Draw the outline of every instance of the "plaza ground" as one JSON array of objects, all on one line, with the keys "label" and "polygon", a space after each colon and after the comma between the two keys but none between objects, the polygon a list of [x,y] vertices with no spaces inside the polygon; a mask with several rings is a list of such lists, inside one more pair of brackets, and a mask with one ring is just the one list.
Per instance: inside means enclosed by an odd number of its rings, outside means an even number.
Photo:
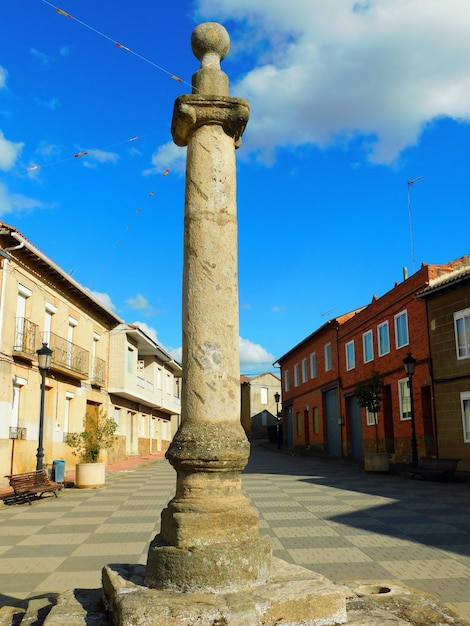
[{"label": "plaza ground", "polygon": [[[335,581],[358,580],[395,580],[432,594],[470,621],[470,482],[462,479],[451,482],[415,479],[392,474],[367,474],[359,467],[343,461],[294,456],[258,445],[253,445],[250,461],[243,475],[243,489],[259,513],[261,530],[271,537],[274,555],[318,572]],[[163,457],[149,457],[139,460],[131,460],[108,468],[106,487],[98,490],[63,489],[58,498],[47,496],[31,504],[0,506],[0,605],[20,605],[23,599],[55,594],[68,589],[89,589],[101,587],[101,566],[112,563],[146,563],[148,543],[159,530],[160,511],[174,494],[176,478],[174,470]]]}]

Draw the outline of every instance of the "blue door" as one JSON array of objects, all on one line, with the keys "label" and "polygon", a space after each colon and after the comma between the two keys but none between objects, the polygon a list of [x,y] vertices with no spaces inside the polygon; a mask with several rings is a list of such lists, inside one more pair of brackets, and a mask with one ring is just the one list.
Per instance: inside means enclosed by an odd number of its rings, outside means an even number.
[{"label": "blue door", "polygon": [[341,457],[341,438],[339,420],[339,412],[338,389],[336,388],[324,393],[324,399],[326,431],[326,450],[328,455]]}]

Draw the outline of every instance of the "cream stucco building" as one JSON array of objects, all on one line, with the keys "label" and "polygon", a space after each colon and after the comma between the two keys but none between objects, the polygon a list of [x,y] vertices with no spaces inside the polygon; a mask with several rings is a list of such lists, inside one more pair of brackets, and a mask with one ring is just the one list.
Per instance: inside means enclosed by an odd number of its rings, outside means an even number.
[{"label": "cream stucco building", "polygon": [[45,379],[44,420],[44,467],[49,467],[54,459],[66,460],[68,470],[77,461],[64,441],[67,433],[82,431],[86,411],[92,407],[99,406],[118,422],[118,443],[113,450],[102,453],[105,461],[113,461],[131,455],[146,454],[166,449],[179,423],[181,366],[156,342],[137,327],[127,324],[23,236],[17,229],[0,222],[0,482],[6,474],[35,470],[38,442],[41,381],[36,352],[45,342],[52,351],[52,363]]}]

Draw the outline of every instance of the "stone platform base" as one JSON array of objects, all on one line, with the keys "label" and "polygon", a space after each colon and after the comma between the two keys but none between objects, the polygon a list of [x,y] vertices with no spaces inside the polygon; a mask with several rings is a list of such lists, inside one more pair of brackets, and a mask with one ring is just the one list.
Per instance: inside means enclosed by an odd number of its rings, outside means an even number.
[{"label": "stone platform base", "polygon": [[145,567],[136,565],[106,566],[103,570],[103,590],[105,603],[116,626],[185,626],[189,625],[208,626],[331,626],[347,623],[346,600],[348,589],[340,585],[336,585],[323,576],[298,566],[292,565],[278,559],[272,559],[272,577],[269,583],[235,592],[225,593],[185,593],[154,590],[143,586]]},{"label": "stone platform base", "polygon": [[[301,621],[282,622],[284,614],[281,610],[292,609],[287,602],[288,590],[295,582],[288,575],[286,579],[286,605],[275,600],[282,595],[279,586],[267,604],[262,593],[258,610],[249,604],[257,601],[256,590],[249,590],[245,593],[227,595],[225,600],[209,594],[181,594],[172,606],[168,600],[169,594],[165,592],[166,603],[159,607],[155,594],[163,593],[145,589],[149,594],[141,594],[141,582],[145,573],[145,566],[122,565],[106,567],[103,574],[109,591],[104,590],[105,602],[114,615],[114,623],[100,600],[101,590],[74,589],[60,594],[55,602],[51,600],[49,610],[43,618],[35,611],[34,626],[109,626],[113,623],[128,626],[160,625],[197,626],[208,624],[212,626],[268,626],[274,623],[295,626],[325,625],[376,626],[470,626],[468,622],[431,596],[393,581],[356,581],[338,585],[326,582],[325,599],[318,604],[326,608],[328,589],[338,592],[346,598],[346,622],[341,609],[338,622],[330,622],[331,617],[321,617],[316,611]],[[0,612],[0,626],[11,626],[13,613],[19,621],[18,609],[14,607],[1,607]],[[325,581],[324,577],[311,573],[310,584],[317,587],[318,594]],[[28,616],[32,614],[30,603],[23,621],[13,623],[22,625],[34,623]],[[305,572],[302,568],[287,566],[293,575],[296,569]],[[259,617],[265,606],[272,609]],[[272,608],[278,606],[279,618]],[[301,577],[302,586],[307,579]],[[301,610],[308,609],[308,602]],[[3,611],[10,611],[7,617]],[[330,608],[334,611],[334,602]]]}]

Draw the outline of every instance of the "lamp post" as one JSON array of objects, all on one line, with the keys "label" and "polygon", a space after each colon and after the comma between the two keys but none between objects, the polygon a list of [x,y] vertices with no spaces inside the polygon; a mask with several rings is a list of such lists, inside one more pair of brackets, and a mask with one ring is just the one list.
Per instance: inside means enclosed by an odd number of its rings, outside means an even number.
[{"label": "lamp post", "polygon": [[279,415],[279,411],[278,407],[280,400],[280,396],[279,392],[274,393],[274,397],[276,405],[276,425],[277,445],[277,449],[280,450],[281,448],[281,438],[280,423],[281,419]]},{"label": "lamp post", "polygon": [[415,468],[418,466],[418,449],[416,435],[413,395],[412,379],[415,369],[416,363],[416,359],[412,357],[411,353],[407,353],[407,357],[403,361],[404,368],[408,378],[410,397],[411,428],[411,437],[412,459],[412,467]]},{"label": "lamp post", "polygon": [[43,465],[44,452],[43,445],[43,436],[44,414],[45,382],[46,373],[50,366],[53,351],[48,347],[47,342],[43,342],[43,347],[37,350],[38,360],[38,366],[41,376],[41,389],[40,404],[39,427],[39,431],[38,442],[36,470],[43,470]]}]

